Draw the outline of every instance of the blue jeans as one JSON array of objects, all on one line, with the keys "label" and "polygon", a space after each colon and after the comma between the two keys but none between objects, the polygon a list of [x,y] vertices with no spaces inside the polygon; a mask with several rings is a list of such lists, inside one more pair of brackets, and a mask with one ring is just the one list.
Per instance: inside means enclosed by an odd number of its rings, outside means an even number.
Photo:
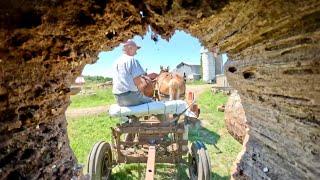
[{"label": "blue jeans", "polygon": [[120,94],[115,94],[116,99],[118,104],[121,106],[133,106],[150,102],[154,101],[153,100],[152,98],[145,96],[139,91],[130,91]]}]

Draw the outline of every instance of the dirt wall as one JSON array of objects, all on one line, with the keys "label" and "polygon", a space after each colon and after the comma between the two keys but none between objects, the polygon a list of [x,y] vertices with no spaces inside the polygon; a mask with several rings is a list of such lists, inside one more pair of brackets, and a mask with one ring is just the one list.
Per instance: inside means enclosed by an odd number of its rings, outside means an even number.
[{"label": "dirt wall", "polygon": [[227,1],[205,0],[129,1],[97,0],[87,1],[73,0],[67,1],[55,0],[0,1],[0,178],[25,178],[29,179],[56,178],[69,179],[72,175],[76,160],[70,148],[67,137],[65,111],[69,103],[70,84],[79,75],[86,64],[95,62],[100,51],[111,50],[122,42],[136,35],[143,35],[149,25],[164,38],[169,39],[175,29],[184,30],[196,37],[208,48],[218,42],[221,52],[227,52],[230,57],[226,70],[229,83],[239,91],[246,114],[249,128],[249,139],[245,146],[245,153],[238,165],[238,173],[234,177],[247,177],[253,179],[315,179],[320,176],[319,152],[320,124],[319,100],[320,96],[319,54],[320,2],[315,0],[303,1]]}]

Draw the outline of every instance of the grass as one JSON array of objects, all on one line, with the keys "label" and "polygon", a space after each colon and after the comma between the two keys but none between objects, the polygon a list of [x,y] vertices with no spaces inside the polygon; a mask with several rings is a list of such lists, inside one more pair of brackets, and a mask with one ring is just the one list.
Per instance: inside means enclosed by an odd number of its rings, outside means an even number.
[{"label": "grass", "polygon": [[104,140],[110,142],[111,140],[111,131],[110,127],[115,126],[118,121],[117,119],[111,118],[103,114],[98,115],[90,116],[84,116],[76,118],[72,118],[68,120],[68,135],[70,140],[70,144],[77,158],[79,163],[86,165],[87,157],[92,147],[96,142],[100,140]]},{"label": "grass", "polygon": [[[198,97],[198,103],[201,109],[200,119],[205,127],[198,126],[189,129],[189,141],[202,140],[206,145],[211,158],[212,168],[212,175],[213,179],[230,179],[230,169],[234,160],[241,149],[241,144],[234,140],[228,132],[224,123],[224,113],[217,111],[217,106],[226,102],[227,97],[221,94],[212,95],[211,91],[207,91]],[[100,115],[68,119],[68,132],[71,146],[80,164],[86,164],[87,157],[94,143],[100,140],[111,141],[111,132],[109,127],[115,126],[118,121],[119,120],[111,118],[104,114]],[[143,164],[123,164],[113,168],[112,179],[143,179],[146,166]],[[187,179],[187,166],[183,165],[178,166],[166,164],[157,164],[156,169],[156,179]]]},{"label": "grass", "polygon": [[115,103],[115,99],[112,93],[112,89],[110,88],[106,88],[108,89],[99,89],[95,90],[93,94],[83,95],[78,94],[78,95],[71,96],[71,102],[72,102],[69,107],[70,108],[82,108],[93,107],[111,104]]},{"label": "grass", "polygon": [[228,132],[225,125],[224,117],[224,113],[217,111],[217,106],[226,103],[228,97],[219,93],[214,95],[209,91],[208,91],[200,95],[198,103],[200,105],[201,111],[200,119],[204,119],[205,128],[201,127],[200,126],[199,131],[195,129],[189,132],[189,140],[200,140],[204,141],[208,149],[210,156],[212,165],[213,179],[230,179],[230,170],[233,163],[237,155],[241,150],[242,145],[233,138]]},{"label": "grass", "polygon": [[[70,144],[72,149],[76,156],[79,163],[85,165],[84,170],[86,170],[87,159],[91,149],[96,142],[102,140],[109,142],[111,142],[111,132],[110,127],[114,127],[119,121],[118,119],[108,117],[104,113],[99,115],[91,116],[85,116],[78,118],[72,118],[68,120],[68,135],[70,140]],[[123,164],[114,168],[112,178],[117,180],[128,179],[142,179],[142,176],[144,176],[146,167],[145,164]],[[172,179],[172,176],[179,175],[187,178],[185,171],[186,168],[178,167],[178,171],[175,165],[165,164],[157,164],[156,168],[157,170],[157,179]],[[180,171],[179,174],[175,172]]]},{"label": "grass", "polygon": [[186,84],[189,85],[199,85],[208,84],[202,80],[190,80],[192,81],[187,81]]}]

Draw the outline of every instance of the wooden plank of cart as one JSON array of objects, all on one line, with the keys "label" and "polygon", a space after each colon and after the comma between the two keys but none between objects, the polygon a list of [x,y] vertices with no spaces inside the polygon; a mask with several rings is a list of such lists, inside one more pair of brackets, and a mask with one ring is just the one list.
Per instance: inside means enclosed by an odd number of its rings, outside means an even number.
[{"label": "wooden plank of cart", "polygon": [[[183,163],[188,165],[189,169],[189,177],[193,180],[209,180],[211,175],[211,163],[205,146],[201,141],[192,142],[188,149],[188,125],[186,121],[186,116],[182,114],[158,114],[156,115],[142,116],[138,117],[133,115],[127,117],[129,120],[125,123],[119,124],[115,127],[111,127],[112,133],[112,140],[111,144],[104,141],[99,141],[93,146],[88,159],[88,172],[91,179],[95,180],[106,179],[110,179],[111,173],[113,167],[122,163],[147,163],[145,179],[150,180],[154,179],[155,172],[155,163],[169,163],[174,164]],[[183,156],[188,154],[188,161],[183,160]]]}]

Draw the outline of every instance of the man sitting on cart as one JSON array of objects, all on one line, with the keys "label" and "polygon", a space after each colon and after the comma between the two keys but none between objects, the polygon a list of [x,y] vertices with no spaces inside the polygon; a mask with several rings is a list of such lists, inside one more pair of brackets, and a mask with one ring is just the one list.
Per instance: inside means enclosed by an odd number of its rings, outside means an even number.
[{"label": "man sitting on cart", "polygon": [[132,106],[147,103],[153,101],[152,98],[146,96],[141,93],[142,88],[138,82],[141,82],[141,78],[148,79],[145,72],[141,66],[138,60],[133,57],[136,55],[136,51],[140,48],[133,40],[129,40],[124,43],[123,48],[123,54],[117,59],[113,68],[113,91],[112,91],[116,98],[117,102],[120,106]]}]

